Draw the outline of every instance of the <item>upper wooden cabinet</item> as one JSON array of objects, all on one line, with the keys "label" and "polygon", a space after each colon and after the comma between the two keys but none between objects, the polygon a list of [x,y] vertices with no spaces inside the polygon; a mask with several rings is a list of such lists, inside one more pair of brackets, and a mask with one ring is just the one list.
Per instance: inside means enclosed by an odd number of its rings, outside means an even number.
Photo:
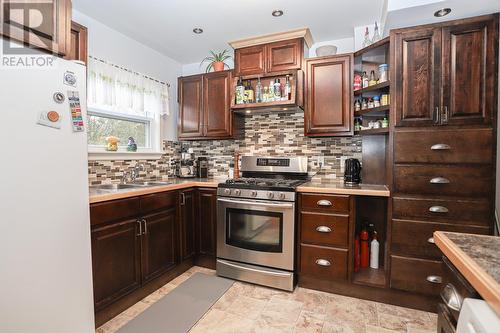
[{"label": "upper wooden cabinet", "polygon": [[180,139],[191,139],[230,138],[233,134],[233,116],[230,109],[231,100],[230,95],[231,71],[223,71],[205,74],[179,78],[179,104],[178,135]]},{"label": "upper wooden cabinet", "polygon": [[287,40],[237,49],[235,51],[235,76],[240,76],[260,74],[271,73],[296,69],[301,69],[304,58],[304,40],[301,38]]},{"label": "upper wooden cabinet", "polygon": [[64,57],[64,59],[71,60],[75,60],[82,61],[87,65],[87,60],[88,54],[87,50],[88,38],[88,32],[86,27],[77,23],[73,21],[71,22],[70,43],[70,47],[67,54]]},{"label": "upper wooden cabinet", "polygon": [[[0,17],[1,21],[0,30],[0,35],[25,44],[31,47],[48,51],[55,54],[64,56],[69,52],[71,41],[70,36],[72,11],[72,5],[71,0],[33,1],[28,1],[24,2],[18,1],[0,0]],[[41,16],[43,20],[40,24],[38,20],[31,20],[29,19]]]},{"label": "upper wooden cabinet", "polygon": [[352,84],[351,84],[353,55],[340,55],[334,56],[306,59],[306,65],[307,69],[305,119],[305,135],[310,136],[345,136],[353,134],[353,110],[351,106],[352,90]]},{"label": "upper wooden cabinet", "polygon": [[495,50],[498,46],[498,15],[490,15],[475,18],[453,21],[437,25],[429,25],[397,30],[391,33],[391,40],[394,44],[393,55],[394,63],[393,80],[394,88],[393,105],[396,112],[396,126],[464,125],[491,124],[493,111],[496,102],[495,83],[495,72],[497,71],[498,57]]}]

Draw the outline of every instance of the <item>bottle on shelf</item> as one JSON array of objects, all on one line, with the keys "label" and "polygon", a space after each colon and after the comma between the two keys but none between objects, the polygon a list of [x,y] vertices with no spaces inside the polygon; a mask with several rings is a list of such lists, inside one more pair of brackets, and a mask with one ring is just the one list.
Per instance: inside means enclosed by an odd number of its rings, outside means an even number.
[{"label": "bottle on shelf", "polygon": [[378,269],[379,267],[379,250],[378,233],[375,231],[373,231],[372,240],[370,244],[370,267],[374,269]]},{"label": "bottle on shelf", "polygon": [[375,71],[373,70],[371,70],[370,74],[370,78],[368,84],[368,86],[376,85],[377,84],[377,80],[375,76]]},{"label": "bottle on shelf", "polygon": [[267,86],[264,86],[263,89],[262,101],[264,102],[268,102],[269,100],[269,91]]},{"label": "bottle on shelf", "polygon": [[242,81],[242,80],[241,76],[238,80],[235,91],[235,103],[238,104],[243,104],[244,102],[245,88]]},{"label": "bottle on shelf", "polygon": [[363,268],[367,268],[369,265],[369,233],[368,233],[366,225],[364,225],[360,233],[360,267]]},{"label": "bottle on shelf", "polygon": [[359,99],[356,99],[355,103],[354,104],[354,111],[360,111],[361,109],[361,104]]},{"label": "bottle on shelf", "polygon": [[285,100],[291,100],[291,95],[292,89],[290,81],[289,75],[286,75],[286,81],[284,89],[284,96]]},{"label": "bottle on shelf", "polygon": [[246,82],[245,93],[245,102],[248,103],[254,103],[254,90],[252,89],[251,82],[249,81]]},{"label": "bottle on shelf", "polygon": [[374,43],[380,40],[381,38],[379,31],[379,30],[377,22],[375,22],[374,33],[372,40],[372,43]]},{"label": "bottle on shelf", "polygon": [[388,128],[389,126],[389,122],[387,118],[388,117],[384,117],[382,121],[382,128]]},{"label": "bottle on shelf", "polygon": [[268,100],[269,102],[274,101],[275,101],[275,90],[274,86],[275,84],[275,80],[271,80],[269,84],[268,91],[269,89],[269,95]]},{"label": "bottle on shelf", "polygon": [[369,46],[371,44],[371,40],[369,36],[369,31],[368,27],[366,27],[365,32],[364,38],[362,46],[364,47],[362,48]]},{"label": "bottle on shelf", "polygon": [[260,103],[263,101],[262,92],[262,86],[261,82],[260,77],[258,77],[258,81],[255,88],[255,101],[256,103]]},{"label": "bottle on shelf", "polygon": [[274,91],[275,101],[280,101],[281,99],[281,84],[280,79],[276,79],[274,85]]},{"label": "bottle on shelf", "polygon": [[364,71],[362,77],[362,88],[364,88],[368,87],[369,83],[369,81],[366,71]]}]

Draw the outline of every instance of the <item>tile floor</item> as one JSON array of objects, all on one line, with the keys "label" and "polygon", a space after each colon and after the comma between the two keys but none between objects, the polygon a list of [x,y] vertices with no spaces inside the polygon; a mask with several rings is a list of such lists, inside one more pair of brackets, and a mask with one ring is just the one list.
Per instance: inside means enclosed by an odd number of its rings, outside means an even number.
[{"label": "tile floor", "polygon": [[[214,305],[191,330],[190,333],[298,333],[307,333],[311,332],[328,333],[436,333],[437,318],[436,314],[396,306],[300,288],[296,288],[294,292],[290,293],[240,282],[235,282],[231,288]],[[95,333],[113,333],[196,272],[201,272],[207,274],[216,274],[213,270],[198,267],[194,267],[97,329]]]}]

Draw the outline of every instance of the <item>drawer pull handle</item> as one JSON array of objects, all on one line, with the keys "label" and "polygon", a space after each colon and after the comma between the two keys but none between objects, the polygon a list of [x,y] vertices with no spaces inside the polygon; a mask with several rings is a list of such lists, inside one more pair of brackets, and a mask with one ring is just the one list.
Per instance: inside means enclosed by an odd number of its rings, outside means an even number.
[{"label": "drawer pull handle", "polygon": [[431,238],[428,238],[427,242],[431,244],[435,244],[435,241],[433,237],[429,237]]},{"label": "drawer pull handle", "polygon": [[328,233],[332,232],[332,229],[330,227],[324,226],[319,226],[316,228],[316,232],[317,231],[321,233]]},{"label": "drawer pull handle", "polygon": [[441,284],[442,282],[442,278],[441,276],[433,275],[429,275],[431,276],[427,276],[426,280],[431,283],[437,284]]},{"label": "drawer pull handle", "polygon": [[434,213],[447,213],[449,212],[448,208],[447,208],[443,206],[433,206],[429,208],[429,212]]},{"label": "drawer pull handle", "polygon": [[450,180],[446,178],[442,177],[434,177],[436,178],[432,178],[429,182],[432,184],[449,184],[450,182]]},{"label": "drawer pull handle", "polygon": [[463,301],[463,297],[461,296],[453,285],[449,283],[447,283],[443,289],[440,294],[441,298],[449,309],[459,312],[461,308]]},{"label": "drawer pull handle", "polygon": [[317,259],[315,262],[317,265],[326,267],[331,266],[331,265],[330,261],[323,259]]},{"label": "drawer pull handle", "polygon": [[328,200],[319,200],[318,202],[317,200],[317,205],[320,206],[332,206],[332,202]]},{"label": "drawer pull handle", "polygon": [[445,144],[436,144],[431,146],[431,150],[449,150],[452,148],[449,145]]}]

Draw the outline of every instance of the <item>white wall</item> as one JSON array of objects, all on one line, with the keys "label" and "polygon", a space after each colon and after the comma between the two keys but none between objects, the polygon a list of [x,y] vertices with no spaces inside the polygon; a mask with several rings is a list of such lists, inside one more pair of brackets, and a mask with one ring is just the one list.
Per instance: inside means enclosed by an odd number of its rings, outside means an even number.
[{"label": "white wall", "polygon": [[[205,73],[207,65],[210,63],[206,62],[204,62],[200,67],[200,62],[196,62],[198,63],[194,63],[186,64],[182,65],[182,75],[185,76],[198,74],[203,73]],[[232,58],[225,61],[227,65],[228,65],[230,69],[234,68],[234,59]],[[233,52],[231,49],[231,55],[233,58]]]},{"label": "white wall", "polygon": [[182,65],[176,61],[138,42],[73,9],[73,20],[87,27],[88,29],[88,54],[106,60],[110,62],[166,82],[170,83],[170,116],[166,117],[162,127],[163,138],[166,140],[176,140],[177,136],[177,114],[178,110],[177,97],[177,77],[182,74]]}]

